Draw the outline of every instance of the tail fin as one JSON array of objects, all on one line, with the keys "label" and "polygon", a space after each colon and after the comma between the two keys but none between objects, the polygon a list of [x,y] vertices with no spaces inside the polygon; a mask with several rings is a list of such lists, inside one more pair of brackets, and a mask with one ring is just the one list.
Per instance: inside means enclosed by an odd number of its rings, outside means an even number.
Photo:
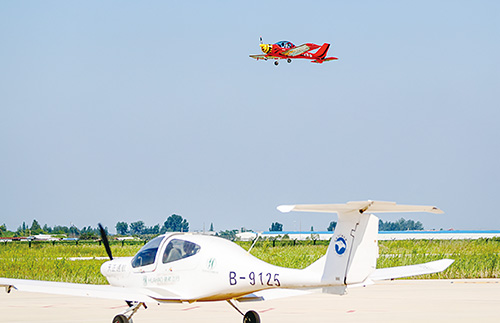
[{"label": "tail fin", "polygon": [[365,214],[357,212],[339,213],[338,223],[326,254],[325,262],[321,282],[325,284],[342,285],[346,286],[352,284],[356,284],[364,282],[375,269],[378,256],[378,246],[377,241],[379,220],[375,215]]},{"label": "tail fin", "polygon": [[324,43],[317,51],[314,55],[314,58],[319,59],[321,60],[325,58],[330,46],[330,44],[326,43]]},{"label": "tail fin", "polygon": [[349,202],[345,204],[305,205],[283,205],[278,207],[279,211],[286,212],[294,211],[317,212],[338,213],[338,222],[325,257],[310,266],[316,270],[322,270],[321,284],[329,287],[323,288],[324,292],[339,294],[344,294],[346,286],[365,282],[376,269],[376,261],[378,257],[378,248],[377,239],[379,218],[365,212],[421,212],[444,213],[436,207],[428,206],[398,205],[393,202],[363,201],[360,202]]}]

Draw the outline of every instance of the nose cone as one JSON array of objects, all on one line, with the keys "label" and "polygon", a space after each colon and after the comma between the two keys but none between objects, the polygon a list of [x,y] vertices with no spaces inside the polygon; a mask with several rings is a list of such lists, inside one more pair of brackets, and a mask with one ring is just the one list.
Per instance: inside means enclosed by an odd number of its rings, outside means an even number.
[{"label": "nose cone", "polygon": [[130,264],[132,257],[125,257],[107,261],[102,264],[100,270],[102,275],[106,277],[108,281],[113,278],[123,276],[131,271],[131,266]]},{"label": "nose cone", "polygon": [[106,262],[102,264],[100,270],[102,275],[106,277],[108,277],[110,274],[111,270],[110,270],[114,263],[112,262],[114,261],[106,261]]},{"label": "nose cone", "polygon": [[268,53],[270,50],[271,49],[271,45],[269,44],[260,44],[261,49],[264,53]]}]

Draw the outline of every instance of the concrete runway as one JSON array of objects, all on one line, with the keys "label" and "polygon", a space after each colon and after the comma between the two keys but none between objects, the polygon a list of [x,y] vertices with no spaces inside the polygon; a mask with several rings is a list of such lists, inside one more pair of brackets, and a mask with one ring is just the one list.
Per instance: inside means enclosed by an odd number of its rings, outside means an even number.
[{"label": "concrete runway", "polygon": [[[262,302],[246,303],[240,304],[242,310],[254,309],[259,312],[263,323],[272,322],[423,322],[500,322],[500,279],[483,279],[479,280],[401,280],[385,282],[363,288],[352,288],[346,296],[339,296],[320,294],[312,294]],[[13,291],[9,294],[0,291],[0,322],[37,322],[42,323],[51,322],[98,322],[109,323],[115,315],[126,308],[125,304],[119,301],[29,293]],[[141,309],[134,316],[135,323],[158,322],[204,322],[237,323],[242,322],[242,316],[225,302],[209,303],[150,305],[147,310]]]}]

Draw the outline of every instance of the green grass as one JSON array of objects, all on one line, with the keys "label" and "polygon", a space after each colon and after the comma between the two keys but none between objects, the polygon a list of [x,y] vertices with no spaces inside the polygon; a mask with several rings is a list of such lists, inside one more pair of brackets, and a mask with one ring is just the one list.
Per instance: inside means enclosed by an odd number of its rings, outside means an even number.
[{"label": "green grass", "polygon": [[377,263],[377,267],[381,268],[414,264],[446,258],[456,260],[448,269],[441,273],[430,275],[425,275],[414,277],[419,279],[440,278],[452,279],[463,278],[500,278],[500,239],[495,238],[493,239],[463,240],[445,240],[383,241],[379,242],[379,246],[380,256]]},{"label": "green grass", "polygon": [[[57,281],[80,283],[103,284],[107,283],[106,279],[100,274],[100,266],[107,260],[69,260],[70,257],[107,257],[104,247],[97,244],[89,244],[81,243],[78,245],[68,243],[52,245],[51,243],[32,243],[31,247],[26,243],[14,243],[0,244],[0,277]],[[142,245],[127,245],[123,247],[120,245],[112,245],[111,247],[113,256],[118,257],[133,256],[140,248]]]},{"label": "green grass", "polygon": [[[325,254],[328,246],[326,245],[302,245],[300,244],[295,246],[291,245],[283,246],[276,245],[274,248],[271,241],[264,241],[258,244],[249,252],[256,257],[262,260],[277,266],[302,269],[311,264]],[[243,249],[249,250],[249,245],[242,245]]]},{"label": "green grass", "polygon": [[[50,243],[32,243],[31,248],[27,242],[0,243],[0,277],[60,281],[81,283],[106,284],[106,280],[100,273],[100,267],[106,260],[84,260],[70,261],[69,257],[107,257],[104,248],[95,243],[58,243],[54,245]],[[447,240],[379,241],[380,256],[376,265],[381,268],[414,264],[436,260],[444,258],[455,259],[454,263],[443,273],[414,277],[419,279],[438,278],[456,279],[461,278],[500,278],[500,239],[481,239],[477,240]],[[317,241],[315,246],[312,241],[304,242],[297,242],[295,246],[290,242],[276,242],[274,247],[272,241],[259,241],[251,251],[254,256],[277,266],[296,268],[305,268],[326,253],[327,243]],[[111,246],[114,257],[132,256],[142,247],[142,243],[132,245],[115,243]],[[244,249],[248,250],[251,244],[247,242],[238,242]]]}]

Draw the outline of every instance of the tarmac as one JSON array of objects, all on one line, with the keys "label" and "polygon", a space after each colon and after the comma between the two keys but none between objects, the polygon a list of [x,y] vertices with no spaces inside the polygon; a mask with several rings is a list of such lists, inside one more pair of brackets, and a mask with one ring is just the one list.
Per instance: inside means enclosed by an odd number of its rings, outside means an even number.
[{"label": "tarmac", "polygon": [[[346,296],[322,294],[311,294],[261,302],[238,303],[241,310],[255,310],[260,314],[261,322],[390,322],[500,322],[500,279],[476,279],[474,280],[398,280],[379,283],[367,287],[351,288]],[[119,301],[11,291],[10,295],[0,290],[0,322],[52,322],[96,322],[110,323],[115,315],[127,308],[127,304]],[[133,317],[135,323],[158,322],[166,322],[170,323],[205,322],[235,323],[242,322],[242,316],[225,302],[149,305],[147,310],[140,309]]]}]

